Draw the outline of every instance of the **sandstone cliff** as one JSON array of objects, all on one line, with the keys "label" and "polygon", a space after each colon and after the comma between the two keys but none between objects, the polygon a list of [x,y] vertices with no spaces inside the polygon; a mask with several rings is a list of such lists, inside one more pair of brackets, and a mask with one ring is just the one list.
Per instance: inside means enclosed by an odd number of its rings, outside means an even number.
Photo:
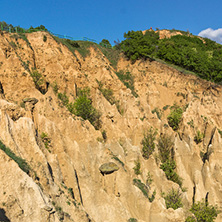
[{"label": "sandstone cliff", "polygon": [[[76,50],[75,55],[65,46],[58,42],[48,33],[40,32],[26,34],[27,39],[16,34],[0,33],[0,141],[17,156],[25,160],[29,166],[28,172],[23,172],[14,160],[0,150],[0,164],[1,168],[0,189],[2,199],[0,203],[2,221],[68,221],[123,222],[135,217],[138,221],[184,221],[194,198],[198,202],[207,196],[209,203],[222,209],[222,161],[221,136],[222,124],[222,88],[192,75],[186,75],[162,63],[154,61],[138,61],[133,64],[123,58],[119,60],[116,71],[111,65],[109,61],[98,48],[93,47],[89,48],[90,52],[85,58]],[[177,164],[176,172],[183,180],[183,188],[182,197],[183,207],[176,210],[171,208],[167,209],[162,193],[166,193],[173,188],[182,190],[178,184],[166,179],[165,173],[160,167],[160,162],[157,149],[147,160],[142,157],[141,144],[144,132],[151,127],[158,130],[158,135],[165,134],[172,136],[174,144],[174,158]],[[89,87],[93,105],[101,114],[101,128],[97,131],[88,121],[72,115],[59,99],[57,92],[67,95],[72,103],[76,99],[78,89]],[[175,103],[185,108],[178,131],[173,131],[166,120],[171,108]],[[153,181],[149,189],[149,196],[156,190],[155,198],[151,203],[132,180],[138,179],[145,184],[148,171],[152,175]],[[128,73],[132,75],[134,82],[134,93],[121,82],[116,73]],[[99,82],[105,88],[112,90],[116,103],[111,105],[99,90]],[[112,162],[118,166],[115,171],[107,174],[100,171],[101,164]],[[194,138],[198,131],[204,134],[203,142],[196,144]],[[37,88],[33,73],[41,74],[41,87]],[[134,170],[135,164],[139,159],[141,166],[141,174],[136,175]],[[222,221],[220,214],[215,221]],[[47,36],[47,41],[43,41],[43,36]],[[204,154],[209,156],[203,160]]]}]

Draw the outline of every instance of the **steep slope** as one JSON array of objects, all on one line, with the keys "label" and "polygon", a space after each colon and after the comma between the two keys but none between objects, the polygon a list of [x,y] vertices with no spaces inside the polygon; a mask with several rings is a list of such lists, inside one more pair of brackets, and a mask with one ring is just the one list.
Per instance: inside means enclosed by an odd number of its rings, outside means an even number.
[{"label": "steep slope", "polygon": [[[2,150],[0,158],[2,170],[0,188],[4,198],[0,207],[9,221],[126,221],[130,218],[136,218],[140,221],[184,221],[193,200],[198,201],[206,197],[208,192],[208,203],[222,207],[221,178],[221,137],[219,133],[222,128],[222,117],[221,113],[222,101],[221,87],[192,76],[183,74],[161,63],[146,61],[138,61],[133,64],[123,58],[118,63],[116,71],[110,64],[108,60],[98,48],[91,47],[89,55],[84,58],[76,50],[75,55],[64,46],[47,33],[41,32],[26,34],[27,38],[14,34],[4,33],[0,35],[0,86],[1,90],[0,111],[1,123],[0,140],[18,156],[26,160],[30,168],[28,174],[24,173]],[[166,193],[173,188],[178,189],[179,185],[167,179],[164,172],[160,167],[157,148],[148,160],[142,157],[141,146],[144,132],[151,127],[158,129],[158,135],[165,133],[172,136],[174,144],[174,158],[177,164],[176,172],[183,178],[183,186],[188,190],[181,193],[184,207],[176,210],[166,208],[162,192]],[[89,86],[93,105],[101,114],[101,130],[96,130],[89,122],[71,114],[58,98],[57,87],[59,93],[67,95],[72,103],[78,97],[78,90]],[[174,103],[186,108],[177,133],[168,125],[167,118]],[[133,179],[140,179],[145,185],[148,171],[153,177],[153,181],[150,187],[149,196],[156,190],[155,200],[151,203],[134,184]],[[99,169],[101,165],[108,162],[113,162],[117,164],[118,170],[108,174],[102,174]],[[112,106],[99,89],[101,83],[104,88],[112,90],[115,102]],[[127,74],[131,77],[131,83],[134,87],[134,95],[117,76]],[[198,130],[205,135],[202,142],[197,144],[193,141]],[[141,166],[141,175],[136,175],[134,171],[135,163],[139,159]],[[201,151],[210,157],[203,161],[200,155]],[[105,140],[102,132],[105,132],[107,138]],[[48,37],[47,41],[43,41],[44,36]],[[218,215],[217,222],[222,219]]]}]

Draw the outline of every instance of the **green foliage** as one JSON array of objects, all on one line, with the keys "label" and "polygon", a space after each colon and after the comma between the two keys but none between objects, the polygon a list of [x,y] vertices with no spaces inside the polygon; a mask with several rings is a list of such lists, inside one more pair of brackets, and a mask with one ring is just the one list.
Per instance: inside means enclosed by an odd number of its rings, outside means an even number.
[{"label": "green foliage", "polygon": [[154,190],[150,198],[148,194],[149,193],[149,189],[148,186],[141,182],[141,180],[137,179],[133,179],[133,184],[139,188],[142,192],[145,197],[151,202],[155,199],[156,191],[157,190]]},{"label": "green foliage", "polygon": [[218,129],[218,131],[221,137],[222,137],[222,130]]},{"label": "green foliage", "polygon": [[171,109],[170,107],[171,111],[168,117],[167,116],[168,123],[172,128],[174,131],[178,130],[179,126],[179,122],[180,123],[182,119],[183,109],[177,105],[175,103],[173,107],[172,105]]},{"label": "green foliage", "polygon": [[163,195],[163,196],[165,200],[166,207],[167,209],[169,208],[173,208],[175,210],[179,208],[183,207],[181,195],[182,195],[179,190],[180,189],[176,190],[175,191],[172,187],[172,190],[168,192],[168,194],[167,195]]},{"label": "green foliage", "polygon": [[30,168],[26,161],[20,157],[16,156],[13,152],[0,141],[0,149],[5,152],[8,156],[16,162],[20,168],[21,169],[26,173],[28,174],[30,170]]},{"label": "green foliage", "polygon": [[42,76],[42,74],[40,73],[35,69],[34,68],[30,74],[33,79],[36,89],[37,89],[43,94],[47,93],[46,92],[46,89],[44,87],[45,80],[44,79]]},{"label": "green foliage", "polygon": [[111,105],[115,104],[116,102],[115,98],[113,94],[113,90],[111,89],[104,88],[104,86],[101,81],[96,80],[98,81],[97,82],[99,86],[98,88],[106,99]]},{"label": "green foliage", "polygon": [[116,74],[121,81],[122,81],[125,86],[131,90],[131,92],[134,96],[135,97],[136,97],[137,99],[138,95],[135,90],[134,85],[134,78],[132,74],[131,74],[128,70],[125,74],[124,71],[120,70],[119,72],[116,72]]},{"label": "green foliage", "polygon": [[49,148],[50,142],[51,144],[51,139],[49,138],[47,133],[43,132],[42,132],[41,136],[40,136],[42,140],[42,142],[43,142],[46,149],[51,153],[51,150]]},{"label": "green foliage", "polygon": [[156,114],[159,120],[160,119],[161,121],[162,114],[163,114],[161,110],[160,109],[156,107],[157,108],[155,108],[151,111],[153,115],[155,112]]},{"label": "green foliage", "polygon": [[157,130],[155,130],[151,127],[150,129],[145,132],[144,133],[144,137],[141,142],[142,146],[142,156],[146,159],[150,158],[149,157],[153,152],[155,148],[155,144],[154,142],[156,138],[157,132]]},{"label": "green foliage", "polygon": [[55,40],[55,41],[64,45],[72,52],[74,56],[76,56],[75,53],[76,50],[81,54],[83,58],[84,58],[90,54],[89,48],[92,46],[92,47],[96,47],[97,45],[98,44],[88,41],[75,41],[67,39],[57,38],[59,37],[52,36]]},{"label": "green foliage", "polygon": [[198,130],[194,138],[194,140],[196,143],[197,144],[198,144],[203,141],[204,135],[205,134],[203,134]]},{"label": "green foliage", "polygon": [[102,136],[105,142],[106,142],[107,138],[107,135],[105,130],[102,131]]},{"label": "green foliage", "polygon": [[153,181],[153,177],[149,171],[148,171],[146,179],[146,184],[149,188],[150,186],[151,185]]},{"label": "green foliage", "polygon": [[[101,114],[94,108],[92,104],[92,100],[90,98],[90,89],[88,88],[84,88],[86,89],[78,90],[77,94],[78,96],[75,101],[74,103],[70,103],[69,100],[68,95],[67,97],[66,93],[58,93],[58,97],[62,102],[63,104],[71,113],[81,117],[85,120],[89,120],[89,121],[94,127],[97,131],[100,127],[101,129],[101,122],[100,118]],[[102,135],[105,136],[104,132]]]},{"label": "green foliage", "polygon": [[58,97],[62,102],[64,106],[68,106],[69,102],[69,99],[67,95],[65,94],[67,93],[58,93]]},{"label": "green foliage", "polygon": [[159,157],[162,163],[160,166],[160,168],[164,171],[167,178],[167,179],[172,181],[176,183],[181,187],[182,187],[182,179],[175,171],[176,167],[176,163],[173,159],[173,148],[174,144],[171,137],[165,134],[161,134],[158,140],[158,144],[157,145],[159,153]]},{"label": "green foliage", "polygon": [[176,35],[178,36],[173,36],[169,39],[163,39],[158,42],[158,50],[156,56],[161,59],[163,59],[168,62],[182,67],[188,70],[196,73],[200,77],[211,81],[220,82],[222,81],[222,75],[221,56],[222,46],[210,40],[204,39],[205,43],[197,37],[193,36]]},{"label": "green foliage", "polygon": [[124,36],[125,40],[121,42],[121,48],[126,56],[131,60],[134,62],[135,61],[138,59],[145,58],[143,59],[150,58],[151,54],[155,51],[156,35],[152,32],[152,34],[149,34],[147,31],[146,35],[143,35],[142,31],[129,31],[129,32],[124,34]]},{"label": "green foliage", "polygon": [[190,127],[194,128],[194,124],[193,119],[190,121],[186,123],[189,125],[190,125]]},{"label": "green foliage", "polygon": [[196,218],[193,216],[188,216],[185,221],[186,222],[196,222]]},{"label": "green foliage", "polygon": [[53,90],[56,95],[58,92],[58,86],[56,81],[54,81],[52,85]]},{"label": "green foliage", "polygon": [[182,178],[175,172],[176,166],[176,162],[173,160],[167,160],[167,161],[161,164],[160,168],[164,171],[167,178],[167,179],[172,181],[176,183],[181,187],[182,187]]},{"label": "green foliage", "polygon": [[207,152],[201,151],[200,152],[200,156],[204,164],[205,163],[207,159],[209,162],[209,159],[210,155],[214,152],[213,151],[211,147],[208,147],[206,151]]},{"label": "green foliage", "polygon": [[141,174],[142,173],[141,170],[141,164],[139,158],[135,161],[134,160],[135,164],[135,167],[132,169],[134,169],[134,173],[137,175]]},{"label": "green foliage", "polygon": [[45,34],[43,37],[43,41],[46,42],[47,40],[47,36]]},{"label": "green foliage", "polygon": [[112,67],[116,68],[117,66],[118,61],[120,57],[121,51],[115,48],[106,48],[98,45],[98,47],[110,62]]},{"label": "green foliage", "polygon": [[162,163],[165,163],[167,160],[172,159],[172,155],[171,155],[173,151],[174,145],[173,138],[169,136],[166,134],[161,134],[159,138],[158,139],[157,148],[158,146],[159,156]]},{"label": "green foliage", "polygon": [[168,109],[170,105],[167,105],[163,107],[163,109],[164,111]]},{"label": "green foliage", "polygon": [[[154,58],[163,60],[171,64],[181,67],[194,73],[200,77],[214,82],[221,83],[222,81],[222,46],[215,42],[206,38],[202,40],[198,37],[189,34],[189,32],[180,31],[184,35],[177,35],[170,37],[172,38],[159,39],[158,33],[156,33],[153,31],[148,31],[144,34],[140,31],[130,31],[124,34],[125,40],[120,43],[119,45],[127,57],[134,62],[138,59]],[[172,32],[176,32],[173,29]]]},{"label": "green foliage", "polygon": [[10,46],[14,49],[18,48],[17,47],[17,45],[12,41],[8,43],[10,44]]},{"label": "green foliage", "polygon": [[129,218],[127,222],[138,222],[138,220],[134,218],[130,218],[130,220]]},{"label": "green foliage", "polygon": [[208,205],[208,203],[203,200],[200,202],[194,203],[190,210],[193,214],[194,214],[195,218],[190,216],[186,219],[186,222],[190,222],[194,221],[201,222],[214,222],[217,217],[217,216],[220,212],[217,208],[217,206]]},{"label": "green foliage", "polygon": [[69,105],[70,108],[68,109],[70,110],[76,115],[81,117],[85,120],[89,120],[89,122],[96,128],[94,129],[99,129],[101,126],[101,122],[100,118],[101,114],[92,106],[92,100],[88,97],[89,94],[87,90],[83,90],[78,92],[78,96],[74,103]]},{"label": "green foliage", "polygon": [[103,39],[99,44],[104,47],[108,48],[112,48],[112,46],[108,40],[107,39]]}]

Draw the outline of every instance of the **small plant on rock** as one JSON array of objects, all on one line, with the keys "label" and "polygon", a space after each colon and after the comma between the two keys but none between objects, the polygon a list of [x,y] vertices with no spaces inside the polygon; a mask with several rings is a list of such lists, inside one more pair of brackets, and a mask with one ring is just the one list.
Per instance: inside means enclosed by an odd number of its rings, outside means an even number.
[{"label": "small plant on rock", "polygon": [[168,192],[168,194],[167,195],[163,194],[163,196],[165,200],[166,207],[167,209],[169,208],[173,208],[175,210],[179,208],[183,207],[181,195],[183,194],[181,193],[180,192],[178,188],[178,190],[174,190],[172,187],[172,190]]},{"label": "small plant on rock", "polygon": [[203,141],[204,135],[205,134],[203,134],[198,130],[194,138],[194,140],[196,143],[197,144],[201,143]]},{"label": "small plant on rock", "polygon": [[141,164],[139,158],[135,161],[135,167],[132,169],[134,169],[134,173],[137,175],[141,174]]},{"label": "small plant on rock", "polygon": [[150,129],[145,132],[144,133],[144,137],[142,141],[141,140],[142,148],[142,156],[146,159],[148,159],[151,154],[152,154],[155,149],[155,144],[154,142],[156,138],[157,132],[157,130],[155,130],[151,127]]},{"label": "small plant on rock", "polygon": [[186,222],[196,222],[194,221],[201,222],[212,222],[216,219],[218,214],[221,213],[217,208],[217,206],[209,205],[207,201],[206,203],[203,199],[201,202],[194,203],[190,210],[194,215],[194,217],[192,216],[190,216],[186,218]]},{"label": "small plant on rock", "polygon": [[171,109],[170,107],[171,111],[168,117],[167,116],[168,123],[172,128],[174,131],[178,130],[179,126],[179,122],[180,123],[182,119],[183,109],[177,105],[175,103],[173,107],[172,105]]}]

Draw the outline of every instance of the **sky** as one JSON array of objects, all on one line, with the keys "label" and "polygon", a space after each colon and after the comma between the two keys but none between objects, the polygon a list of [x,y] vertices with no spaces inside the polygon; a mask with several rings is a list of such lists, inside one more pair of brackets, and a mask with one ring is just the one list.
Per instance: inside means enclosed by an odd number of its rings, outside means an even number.
[{"label": "sky", "polygon": [[112,45],[119,39],[120,41],[124,40],[123,33],[133,30],[145,30],[151,27],[155,30],[156,28],[163,29],[176,29],[185,31],[189,30],[192,34],[197,35],[200,33],[203,37],[207,37],[222,43],[222,15],[221,17],[222,4],[222,0],[185,0],[187,1],[176,0],[122,0],[62,0],[0,0],[0,20],[12,25],[27,28],[31,26],[35,27],[43,24],[47,29],[57,34],[67,35],[79,39],[83,37],[87,37],[95,40],[99,42],[103,39],[108,39]]}]

